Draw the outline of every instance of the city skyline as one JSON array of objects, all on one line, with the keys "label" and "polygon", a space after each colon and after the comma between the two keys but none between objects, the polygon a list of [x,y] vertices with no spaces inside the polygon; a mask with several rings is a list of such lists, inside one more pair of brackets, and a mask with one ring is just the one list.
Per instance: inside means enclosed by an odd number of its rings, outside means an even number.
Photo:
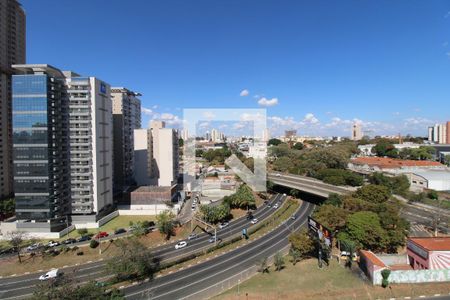
[{"label": "city skyline", "polygon": [[[36,2],[23,0],[28,15],[27,28],[29,50],[27,59],[28,63],[49,63],[67,69],[77,69],[82,74],[92,74],[116,85],[120,84],[142,93],[142,123],[144,128],[151,119],[164,119],[169,126],[179,126],[183,108],[253,108],[266,107],[272,135],[281,135],[285,129],[296,129],[300,135],[349,136],[349,129],[354,122],[360,122],[364,130],[373,130],[374,134],[409,134],[427,136],[427,126],[446,121],[445,111],[436,109],[445,106],[450,96],[446,81],[450,73],[450,29],[449,4],[439,0],[430,5],[403,1],[368,3],[341,2],[332,4],[321,2],[314,6],[308,6],[303,2],[287,2],[282,7],[266,2],[256,4],[252,1],[229,3],[217,6],[203,1],[192,3],[173,2],[165,3],[136,1],[133,6],[122,6],[120,1],[110,1],[107,6],[93,2],[89,10],[76,9],[76,4],[52,5],[48,1]],[[83,36],[84,43],[64,43],[65,35],[56,33],[67,28],[55,26],[60,18],[61,22],[79,24],[69,28],[72,36]],[[54,46],[51,54],[46,50],[46,41],[51,37]],[[41,13],[37,13],[43,5],[51,18],[43,18]],[[98,10],[109,17],[100,19],[96,17]],[[104,40],[116,41],[118,46],[112,46]],[[125,17],[131,22],[120,22]]]}]

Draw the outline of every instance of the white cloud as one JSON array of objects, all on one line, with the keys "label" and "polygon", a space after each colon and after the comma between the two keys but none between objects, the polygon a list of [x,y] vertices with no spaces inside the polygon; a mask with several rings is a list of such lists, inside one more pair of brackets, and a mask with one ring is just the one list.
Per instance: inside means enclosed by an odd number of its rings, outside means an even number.
[{"label": "white cloud", "polygon": [[205,128],[209,127],[210,123],[209,125],[209,122],[203,122],[199,124],[198,127],[201,128]]},{"label": "white cloud", "polygon": [[159,108],[159,106],[157,105],[153,105],[152,108],[154,110]]},{"label": "white cloud", "polygon": [[264,97],[262,97],[262,98],[258,100],[258,104],[262,106],[268,107],[277,105],[278,103],[278,99],[276,98],[268,99]]},{"label": "white cloud", "polygon": [[313,115],[315,114],[309,113],[307,114],[306,114],[303,120],[304,123],[311,124],[318,124],[319,122],[319,120]]},{"label": "white cloud", "polygon": [[148,115],[150,116],[154,114],[152,113],[154,113],[152,109],[147,108],[143,107],[141,107],[141,113],[146,114],[144,115]]},{"label": "white cloud", "polygon": [[249,91],[246,89],[245,89],[241,91],[240,94],[241,97],[244,97],[249,95]]},{"label": "white cloud", "polygon": [[445,14],[444,18],[449,18],[450,16],[450,11],[449,11]]}]

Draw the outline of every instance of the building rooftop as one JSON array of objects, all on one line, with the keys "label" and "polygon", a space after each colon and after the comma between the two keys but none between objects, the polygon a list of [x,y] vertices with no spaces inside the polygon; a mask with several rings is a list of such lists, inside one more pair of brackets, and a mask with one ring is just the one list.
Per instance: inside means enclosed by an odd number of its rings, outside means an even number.
[{"label": "building rooftop", "polygon": [[387,267],[385,263],[372,252],[370,251],[364,250],[360,250],[360,254],[364,256],[369,260],[375,265],[383,267]]},{"label": "building rooftop", "polygon": [[413,237],[415,238],[410,238],[409,240],[425,249],[429,251],[450,251],[450,237]]},{"label": "building rooftop", "polygon": [[438,162],[433,161],[407,160],[396,159],[381,157],[359,157],[351,160],[351,163],[355,164],[364,165],[375,166],[383,169],[387,169],[391,168],[392,169],[406,167],[444,167],[446,166]]},{"label": "building rooftop", "polygon": [[132,193],[141,193],[158,192],[169,192],[171,191],[173,187],[169,186],[141,186],[132,191],[134,192]]},{"label": "building rooftop", "polygon": [[429,169],[431,170],[417,170],[419,171],[414,170],[413,173],[422,177],[428,180],[433,180],[450,181],[450,171],[448,170],[435,170]]}]

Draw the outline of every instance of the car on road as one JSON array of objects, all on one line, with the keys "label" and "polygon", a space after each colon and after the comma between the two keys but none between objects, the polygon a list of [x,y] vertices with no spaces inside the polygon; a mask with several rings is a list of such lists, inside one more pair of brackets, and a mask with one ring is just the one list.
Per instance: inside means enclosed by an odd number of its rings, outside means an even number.
[{"label": "car on road", "polygon": [[251,222],[252,224],[256,224],[258,221],[258,219],[257,218],[253,218]]},{"label": "car on road", "polygon": [[82,242],[91,240],[91,237],[89,236],[84,236],[80,237],[77,241],[78,242]]},{"label": "car on road", "polygon": [[127,231],[123,228],[118,228],[120,229],[116,229],[114,232],[115,235],[122,234],[122,233],[126,233]]},{"label": "car on road", "polygon": [[63,244],[68,245],[68,244],[72,244],[77,242],[77,240],[73,238],[70,238],[66,239],[64,242],[63,240]]},{"label": "car on road", "polygon": [[191,208],[193,212],[196,208],[196,206],[194,203],[191,207]]},{"label": "car on road", "polygon": [[213,237],[209,238],[208,242],[210,243],[214,243],[217,239],[215,236],[211,236]]},{"label": "car on road", "polygon": [[198,238],[198,235],[196,233],[192,233],[188,236],[188,240],[192,240]]},{"label": "car on road", "polygon": [[287,196],[285,192],[283,195],[285,198]]},{"label": "car on road", "polygon": [[99,232],[95,237],[95,239],[99,239],[104,238],[109,236],[110,235],[106,232]]},{"label": "car on road", "polygon": [[219,224],[219,228],[222,229],[228,226],[230,224],[227,222],[223,222]]},{"label": "car on road", "polygon": [[275,209],[277,209],[279,206],[279,204],[277,203],[272,207]]},{"label": "car on road", "polygon": [[55,280],[62,276],[64,274],[58,269],[54,269],[40,276],[39,279],[40,281],[44,281],[52,279],[56,279]]},{"label": "car on road", "polygon": [[297,216],[294,214],[291,216],[292,221],[293,220],[295,220]]},{"label": "car on road", "polygon": [[30,252],[34,251],[38,249],[43,245],[40,243],[37,243],[33,244],[27,247],[26,249],[29,253]]},{"label": "car on road", "polygon": [[279,177],[281,177],[281,175],[282,174],[278,173],[274,176]]},{"label": "car on road", "polygon": [[60,245],[60,243],[58,242],[52,241],[48,241],[50,242],[46,245],[49,247],[55,247]]},{"label": "car on road", "polygon": [[187,242],[185,241],[181,241],[179,242],[175,245],[175,249],[178,249],[176,250],[183,248],[187,246]]}]

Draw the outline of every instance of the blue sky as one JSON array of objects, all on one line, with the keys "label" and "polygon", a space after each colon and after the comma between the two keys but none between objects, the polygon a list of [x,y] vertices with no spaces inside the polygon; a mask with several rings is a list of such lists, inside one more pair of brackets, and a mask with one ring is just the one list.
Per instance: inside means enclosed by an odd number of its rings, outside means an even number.
[{"label": "blue sky", "polygon": [[[178,124],[184,108],[266,108],[273,133],[278,133],[287,128],[297,128],[299,134],[348,135],[351,122],[359,120],[366,130],[373,130],[372,134],[395,134],[399,132],[425,135],[427,125],[449,120],[450,86],[450,1],[358,1],[268,1],[264,0],[244,1],[195,0],[189,1],[103,0],[56,1],[52,0],[21,0],[27,14],[27,63],[47,63],[62,69],[71,69],[84,75],[96,76],[115,86],[124,86],[142,93],[144,127],[151,118],[165,118],[172,124]],[[248,96],[239,96],[242,90],[248,90]]]}]

